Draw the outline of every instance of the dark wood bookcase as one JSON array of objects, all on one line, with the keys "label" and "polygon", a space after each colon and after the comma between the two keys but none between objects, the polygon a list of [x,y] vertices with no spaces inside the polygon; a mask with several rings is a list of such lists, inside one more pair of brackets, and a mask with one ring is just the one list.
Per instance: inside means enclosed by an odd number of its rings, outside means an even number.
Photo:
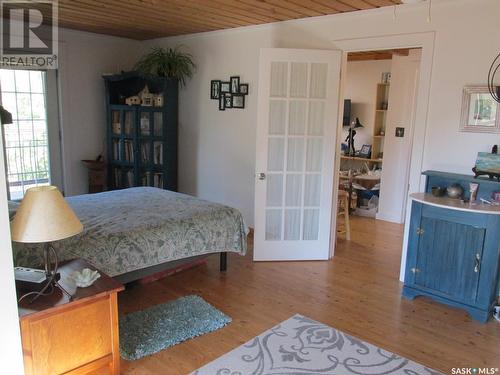
[{"label": "dark wood bookcase", "polygon": [[[107,117],[107,162],[108,190],[112,190],[137,186],[152,186],[177,191],[178,96],[178,81],[158,77],[148,76],[135,72],[126,72],[121,74],[104,76],[106,91]],[[139,94],[147,86],[152,94],[163,94],[163,106],[157,106],[129,105],[125,104],[126,98]]]}]

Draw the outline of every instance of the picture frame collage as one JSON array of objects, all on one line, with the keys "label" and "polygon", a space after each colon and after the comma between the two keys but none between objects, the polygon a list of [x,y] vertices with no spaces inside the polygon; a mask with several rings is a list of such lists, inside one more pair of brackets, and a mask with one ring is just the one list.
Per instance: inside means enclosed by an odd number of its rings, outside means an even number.
[{"label": "picture frame collage", "polygon": [[240,82],[240,76],[231,76],[229,81],[215,80],[211,80],[210,91],[210,98],[213,100],[218,100],[219,110],[223,111],[227,109],[245,109],[245,98],[249,92],[249,84]]}]

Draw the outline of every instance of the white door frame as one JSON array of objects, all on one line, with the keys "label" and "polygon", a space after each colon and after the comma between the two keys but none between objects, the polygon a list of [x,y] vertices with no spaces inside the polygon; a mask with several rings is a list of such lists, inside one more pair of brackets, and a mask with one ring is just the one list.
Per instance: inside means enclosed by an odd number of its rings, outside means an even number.
[{"label": "white door frame", "polygon": [[[374,37],[332,40],[335,47],[343,51],[341,70],[341,81],[340,86],[342,99],[346,80],[347,56],[349,52],[405,48],[422,48],[421,67],[416,102],[417,100],[413,131],[411,135],[412,143],[411,158],[409,168],[409,193],[421,191],[424,189],[425,179],[421,174],[423,165],[423,156],[424,156],[431,82],[434,52],[435,32],[390,35]],[[400,274],[400,281],[404,280],[406,261],[406,251],[408,240],[410,209],[410,199],[407,204]],[[337,164],[340,160],[340,145],[338,143],[335,156]],[[339,171],[335,169],[335,184],[339,184]],[[341,129],[337,128],[339,140]],[[333,246],[331,251],[333,255]],[[336,196],[334,201],[336,204]]]}]

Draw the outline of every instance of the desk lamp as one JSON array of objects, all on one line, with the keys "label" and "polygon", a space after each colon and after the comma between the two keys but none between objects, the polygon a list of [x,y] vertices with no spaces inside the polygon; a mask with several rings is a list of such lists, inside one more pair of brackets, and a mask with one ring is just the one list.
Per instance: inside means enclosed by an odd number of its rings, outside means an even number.
[{"label": "desk lamp", "polygon": [[[11,230],[12,240],[16,242],[27,243],[44,243],[44,264],[47,281],[44,287],[39,291],[34,291],[26,294],[19,299],[22,299],[28,295],[34,295],[32,301],[45,293],[50,286],[52,288],[57,287],[71,299],[71,295],[58,283],[59,275],[57,272],[58,266],[57,254],[51,242],[61,240],[76,235],[82,231],[83,226],[58,189],[54,186],[41,186],[28,189],[21,203],[11,224]],[[50,257],[53,256],[54,266],[51,266]]]},{"label": "desk lamp", "polygon": [[364,126],[360,123],[360,122],[358,117],[356,117],[349,127],[349,132],[347,137],[346,138],[347,143],[348,141],[347,155],[351,156],[355,156],[356,151],[355,150],[354,142],[354,138],[356,134],[355,128],[360,128]]}]

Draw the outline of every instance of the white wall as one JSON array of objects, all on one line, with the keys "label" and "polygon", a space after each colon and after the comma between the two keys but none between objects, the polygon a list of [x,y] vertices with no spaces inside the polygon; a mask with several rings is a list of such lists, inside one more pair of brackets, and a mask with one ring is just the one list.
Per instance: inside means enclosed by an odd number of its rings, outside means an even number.
[{"label": "white wall", "polygon": [[132,40],[65,29],[60,29],[59,60],[59,82],[60,86],[59,99],[62,110],[61,119],[62,134],[64,186],[66,195],[73,195],[87,193],[88,189],[87,171],[81,162],[82,159],[92,159],[104,152],[106,122],[104,82],[102,78],[102,73],[118,73],[122,70],[130,70],[142,53],[142,43]]},{"label": "white wall", "polygon": [[[0,301],[2,301],[0,311],[0,358],[2,373],[16,375],[24,374],[17,303],[14,278],[13,261],[7,201],[7,195],[4,162],[4,154],[0,151],[0,243],[1,247],[0,252]],[[3,149],[3,140],[0,136],[0,150]]]},{"label": "white wall", "polygon": [[[427,131],[424,153],[423,168],[463,173],[470,173],[478,151],[487,151],[497,139],[485,134],[462,133],[458,132],[462,90],[464,85],[485,82],[489,65],[498,52],[498,43],[500,0],[434,0],[431,22],[427,22],[427,4],[398,6],[394,20],[392,7],[237,29],[150,41],[149,45],[175,46],[182,43],[192,53],[199,69],[180,96],[180,190],[213,200],[229,204],[241,209],[248,223],[253,224],[253,193],[254,177],[257,67],[260,47],[311,48],[335,49],[335,40],[434,31],[436,36]],[[239,74],[243,82],[250,82],[250,94],[245,110],[219,112],[215,101],[209,99],[210,79],[226,79],[233,74]]]},{"label": "white wall", "polygon": [[[369,61],[350,61],[347,65],[347,75],[344,88],[344,98],[352,100],[351,116],[351,120],[355,120],[357,116],[364,127],[356,129],[355,144],[356,150],[360,149],[363,144],[372,144],[372,138],[374,122],[375,105],[377,83],[381,82],[382,72],[391,72],[391,60],[373,60]],[[343,142],[348,134],[347,128],[343,128],[341,141]]]}]

